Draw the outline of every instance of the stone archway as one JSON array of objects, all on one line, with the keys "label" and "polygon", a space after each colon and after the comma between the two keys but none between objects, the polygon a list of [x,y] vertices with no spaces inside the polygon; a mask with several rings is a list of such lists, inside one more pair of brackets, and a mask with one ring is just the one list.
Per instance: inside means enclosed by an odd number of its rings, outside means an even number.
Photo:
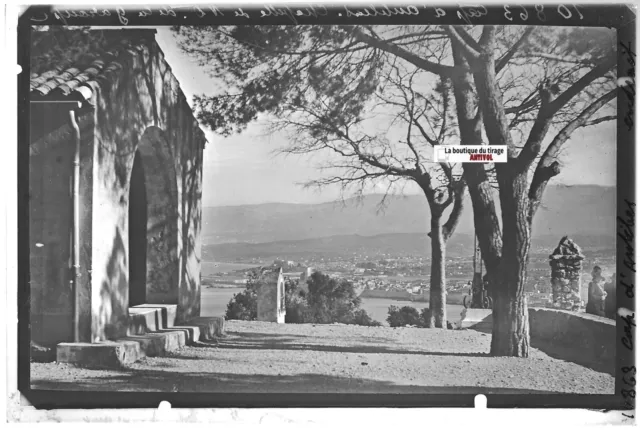
[{"label": "stone archway", "polygon": [[[175,162],[162,130],[156,127],[149,127],[144,133],[138,144],[131,173],[129,211],[130,306],[141,304],[178,304],[180,263],[178,246],[179,228],[179,211],[177,181],[175,170]],[[141,284],[145,287],[141,290],[137,286]]]}]

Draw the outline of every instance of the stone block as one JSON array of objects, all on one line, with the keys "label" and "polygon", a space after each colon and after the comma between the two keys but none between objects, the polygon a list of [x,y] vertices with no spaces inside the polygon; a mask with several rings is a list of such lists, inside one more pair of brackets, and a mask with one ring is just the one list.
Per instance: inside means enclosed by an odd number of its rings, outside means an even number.
[{"label": "stone block", "polygon": [[38,362],[51,362],[56,360],[56,349],[44,346],[38,344],[31,340],[30,345],[30,357],[31,361]]},{"label": "stone block", "polygon": [[155,356],[160,356],[164,355],[165,351],[165,340],[161,337],[149,333],[144,335],[136,336],[129,336],[118,341],[130,341],[138,343],[141,350],[144,354],[144,356],[154,357]]},{"label": "stone block", "polygon": [[155,313],[154,318],[156,329],[169,328],[175,325],[177,312],[177,304],[143,304],[135,306],[129,308],[129,314],[140,314]]},{"label": "stone block", "polygon": [[225,322],[224,317],[198,317],[189,321],[187,325],[190,326],[198,327],[200,332],[199,341],[205,341],[215,339],[213,338],[224,336],[225,332]]},{"label": "stone block", "polygon": [[129,320],[128,335],[142,335],[146,333],[153,332],[173,327],[176,323],[177,305],[144,304],[129,308]]},{"label": "stone block", "polygon": [[149,333],[142,335],[130,336],[114,341],[108,341],[93,343],[64,343],[58,344],[56,353],[58,362],[71,363],[84,367],[93,368],[119,368],[124,365],[130,364],[146,356],[152,357],[164,355],[168,352],[178,350],[186,345],[188,337],[187,330],[182,329],[176,330],[162,329],[158,332]]},{"label": "stone block", "polygon": [[129,308],[129,316],[128,335],[142,335],[162,328],[159,312],[155,309],[135,308]]},{"label": "stone block", "polygon": [[185,332],[181,330],[177,331],[170,331],[168,330],[150,334],[162,338],[164,341],[163,347],[165,352],[175,351],[182,348],[186,345],[186,341],[187,337]]},{"label": "stone block", "polygon": [[196,326],[174,326],[167,329],[162,329],[158,331],[159,333],[180,332],[184,333],[186,345],[192,344],[194,342],[200,339],[201,335],[200,327]]},{"label": "stone block", "polygon": [[118,368],[124,365],[133,363],[141,358],[145,355],[141,348],[139,343],[134,341],[107,341],[95,343],[61,343],[57,345],[56,354],[56,361],[66,363],[70,363],[91,368]]},{"label": "stone block", "polygon": [[185,346],[187,341],[187,336],[185,332],[181,330],[176,331],[172,330],[160,330],[160,331],[137,336],[131,336],[118,340],[128,342],[132,341],[138,343],[145,356],[151,357],[164,355],[168,352],[179,349]]}]

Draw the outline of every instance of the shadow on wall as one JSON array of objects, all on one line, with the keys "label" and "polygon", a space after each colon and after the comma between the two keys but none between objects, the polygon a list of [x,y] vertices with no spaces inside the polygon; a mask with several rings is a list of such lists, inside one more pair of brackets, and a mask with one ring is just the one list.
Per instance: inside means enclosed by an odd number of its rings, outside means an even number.
[{"label": "shadow on wall", "polygon": [[201,264],[200,251],[200,238],[202,212],[201,208],[202,186],[202,156],[200,150],[192,151],[187,159],[187,154],[183,154],[182,187],[183,192],[182,205],[182,272],[184,277],[181,284],[179,301],[181,313],[177,316],[180,321],[185,321],[200,315],[201,299],[200,270]]},{"label": "shadow on wall", "polygon": [[160,128],[153,126],[146,129],[140,141],[138,148],[144,167],[147,198],[147,212],[148,218],[146,226],[147,246],[146,275],[147,281],[146,287],[148,303],[164,303],[177,304],[180,267],[178,248],[179,224],[178,181],[175,165],[176,161],[164,133]]},{"label": "shadow on wall", "polygon": [[[136,153],[140,155],[146,193],[146,219],[143,224],[146,229],[146,259],[139,264],[145,264],[146,278],[146,303],[178,303],[178,289],[180,265],[178,253],[178,197],[174,162],[162,130],[156,127],[148,127],[143,135],[138,146],[138,152],[119,154],[111,153],[100,148],[98,152],[99,169],[102,173],[103,184],[111,181],[111,189],[104,190],[103,200],[107,201],[100,209],[111,206],[111,210],[102,213],[105,217],[96,217],[103,224],[95,226],[100,230],[110,221],[115,224],[114,240],[106,264],[105,279],[101,284],[98,325],[96,325],[98,338],[111,338],[126,335],[130,291],[129,265],[136,262],[129,257],[129,228],[136,228],[129,212],[131,181]],[[123,171],[128,172],[129,176],[122,175]],[[100,328],[104,328],[103,337]]]},{"label": "shadow on wall", "polygon": [[94,201],[94,210],[99,210],[101,214],[95,215],[94,267],[102,268],[94,273],[107,279],[95,279],[96,284],[119,290],[107,294],[100,291],[99,297],[93,296],[96,301],[110,296],[110,300],[93,305],[94,311],[99,306],[100,322],[93,327],[93,339],[106,334],[106,325],[110,324],[120,330],[120,319],[128,313],[128,258],[117,268],[123,272],[117,276],[108,269],[113,267],[111,258],[121,252],[119,243],[114,242],[112,249],[106,249],[111,240],[107,228],[116,228],[116,237],[125,247],[124,254],[128,256],[128,209],[129,181],[136,151],[140,152],[144,167],[148,206],[147,241],[147,303],[178,303],[189,317],[199,315],[200,300],[199,287],[199,248],[201,181],[201,141],[204,137],[193,118],[193,114],[167,64],[163,62],[159,50],[152,44],[133,50],[133,57],[125,56],[119,59],[122,67],[116,71],[119,79],[112,79],[100,88],[96,116],[98,135],[97,159],[99,173],[96,177],[97,197]]},{"label": "shadow on wall", "polygon": [[128,319],[128,280],[127,251],[120,229],[116,228],[112,246],[106,269],[106,279],[103,280],[100,291],[100,312],[98,316],[99,323],[99,327],[104,327],[104,336],[108,339],[122,336],[126,334]]}]

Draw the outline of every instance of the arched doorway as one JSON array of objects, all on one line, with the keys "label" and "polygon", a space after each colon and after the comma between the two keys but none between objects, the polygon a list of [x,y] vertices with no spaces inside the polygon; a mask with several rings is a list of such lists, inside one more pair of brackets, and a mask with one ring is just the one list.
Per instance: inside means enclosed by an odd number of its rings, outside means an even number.
[{"label": "arched doorway", "polygon": [[180,279],[179,222],[177,180],[172,153],[163,132],[158,127],[149,127],[142,135],[137,145],[130,177],[129,204],[129,306],[136,306],[142,304],[178,304]]},{"label": "arched doorway", "polygon": [[147,275],[147,223],[148,219],[147,198],[144,167],[140,153],[136,151],[131,177],[129,195],[129,210],[128,214],[129,222],[129,306],[134,306],[146,303]]}]

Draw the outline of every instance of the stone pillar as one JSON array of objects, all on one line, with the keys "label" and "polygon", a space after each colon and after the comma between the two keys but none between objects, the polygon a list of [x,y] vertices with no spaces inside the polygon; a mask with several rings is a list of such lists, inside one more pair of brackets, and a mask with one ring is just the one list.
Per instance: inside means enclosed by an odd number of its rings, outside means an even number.
[{"label": "stone pillar", "polygon": [[281,268],[264,272],[258,281],[257,296],[257,320],[280,323],[284,323],[286,311],[285,302],[285,294],[284,279]]},{"label": "stone pillar", "polygon": [[581,283],[582,261],[585,255],[582,255],[581,250],[572,240],[566,236],[561,239],[559,244],[549,257],[551,269],[552,301],[553,308],[576,311],[581,311],[584,307],[584,303],[581,298],[580,293]]}]

